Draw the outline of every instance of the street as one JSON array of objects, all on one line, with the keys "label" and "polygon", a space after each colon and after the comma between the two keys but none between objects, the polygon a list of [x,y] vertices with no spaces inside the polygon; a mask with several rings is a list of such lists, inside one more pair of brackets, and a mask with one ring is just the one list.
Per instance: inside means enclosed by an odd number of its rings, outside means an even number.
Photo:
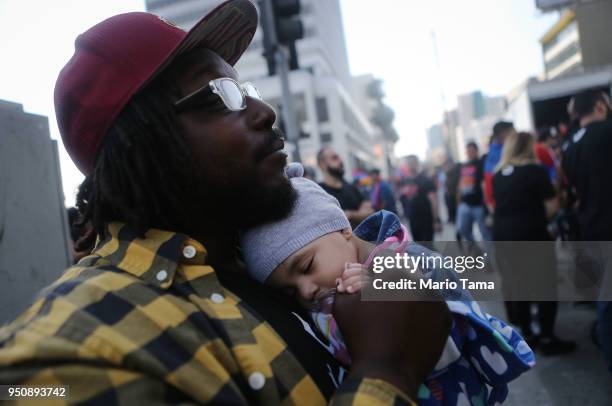
[{"label": "street", "polygon": [[[570,405],[583,406],[597,406],[612,405],[612,375],[606,368],[602,354],[590,339],[591,326],[596,318],[595,309],[587,305],[562,302],[559,306],[555,331],[560,338],[577,341],[577,351],[568,355],[548,357],[544,356],[536,350],[536,367],[509,385],[509,395],[505,404],[515,406],[533,405],[544,406]],[[481,303],[488,313],[506,320],[504,305],[500,302],[485,302]],[[453,225],[446,224],[442,232],[435,238],[440,241],[449,241],[456,239]]]}]

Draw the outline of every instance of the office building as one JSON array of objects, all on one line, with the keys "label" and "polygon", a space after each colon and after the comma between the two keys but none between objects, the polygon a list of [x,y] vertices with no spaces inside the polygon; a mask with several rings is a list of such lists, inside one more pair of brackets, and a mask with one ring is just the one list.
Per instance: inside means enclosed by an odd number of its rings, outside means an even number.
[{"label": "office building", "polygon": [[71,263],[68,241],[69,237],[59,166],[57,142],[50,138],[47,117],[27,113],[23,111],[22,105],[0,100],[0,281],[0,324],[14,318],[30,304],[36,293],[56,279]]},{"label": "office building", "polygon": [[575,72],[581,71],[583,67],[583,62],[579,36],[578,26],[575,12],[571,10],[567,9],[563,13],[559,20],[544,34],[540,40],[544,62],[545,78],[550,79]]},{"label": "office building", "polygon": [[540,40],[544,62],[546,80],[579,72],[596,70],[612,65],[612,48],[608,44],[608,40],[612,35],[612,1],[608,0],[587,1],[583,0],[563,1],[537,1],[536,5],[543,11],[559,10],[561,13],[558,21],[544,34]]}]

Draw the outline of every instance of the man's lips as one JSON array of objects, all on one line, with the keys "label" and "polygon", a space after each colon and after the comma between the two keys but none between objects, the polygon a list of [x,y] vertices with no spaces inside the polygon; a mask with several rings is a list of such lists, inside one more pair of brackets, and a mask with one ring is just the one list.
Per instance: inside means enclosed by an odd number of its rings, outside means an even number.
[{"label": "man's lips", "polygon": [[266,156],[263,161],[268,162],[273,162],[274,166],[277,162],[281,170],[284,174],[284,169],[287,164],[287,155],[284,151],[280,150],[278,150]]},{"label": "man's lips", "polygon": [[284,147],[284,140],[278,138],[272,142],[270,146],[266,151],[265,153],[260,156],[260,161],[265,160],[274,156],[284,156],[286,159],[286,154],[282,151]]},{"label": "man's lips", "polygon": [[275,153],[281,151],[284,147],[284,140],[280,138],[276,138],[273,144],[273,147],[274,149],[272,153]]}]

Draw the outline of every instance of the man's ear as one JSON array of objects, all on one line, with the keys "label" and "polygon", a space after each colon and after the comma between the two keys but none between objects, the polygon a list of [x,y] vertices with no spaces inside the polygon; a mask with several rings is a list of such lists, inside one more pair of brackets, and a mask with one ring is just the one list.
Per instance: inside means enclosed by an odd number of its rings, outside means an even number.
[{"label": "man's ear", "polygon": [[608,111],[606,104],[602,101],[601,100],[596,103],[595,108],[594,110],[601,116],[606,116],[606,115]]},{"label": "man's ear", "polygon": [[352,229],[348,228],[343,228],[341,232],[345,239],[349,240],[352,236],[353,234]]}]

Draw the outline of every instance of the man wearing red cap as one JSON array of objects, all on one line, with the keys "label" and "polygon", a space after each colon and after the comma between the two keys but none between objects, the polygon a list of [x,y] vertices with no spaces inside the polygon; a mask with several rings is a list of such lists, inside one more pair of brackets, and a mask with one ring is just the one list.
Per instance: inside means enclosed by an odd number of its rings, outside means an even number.
[{"label": "man wearing red cap", "polygon": [[239,229],[283,217],[289,212],[296,195],[284,174],[283,140],[273,128],[276,116],[251,84],[238,82],[233,66],[249,44],[257,26],[257,12],[249,0],[229,0],[213,9],[188,33],[148,13],[128,13],[105,20],[77,38],[74,55],[62,71],[56,84],[55,99],[59,127],[66,149],[86,177],[76,198],[79,211],[95,231],[79,241],[79,248],[95,246],[90,253],[38,296],[31,308],[10,325],[0,329],[0,385],[70,386],[60,399],[68,403],[103,404],[327,404],[411,404],[420,383],[437,361],[451,325],[445,303],[363,303],[354,295],[338,295],[334,312],[347,340],[353,361],[350,372],[340,366],[306,322],[300,306],[273,295],[248,277],[236,248]]}]

